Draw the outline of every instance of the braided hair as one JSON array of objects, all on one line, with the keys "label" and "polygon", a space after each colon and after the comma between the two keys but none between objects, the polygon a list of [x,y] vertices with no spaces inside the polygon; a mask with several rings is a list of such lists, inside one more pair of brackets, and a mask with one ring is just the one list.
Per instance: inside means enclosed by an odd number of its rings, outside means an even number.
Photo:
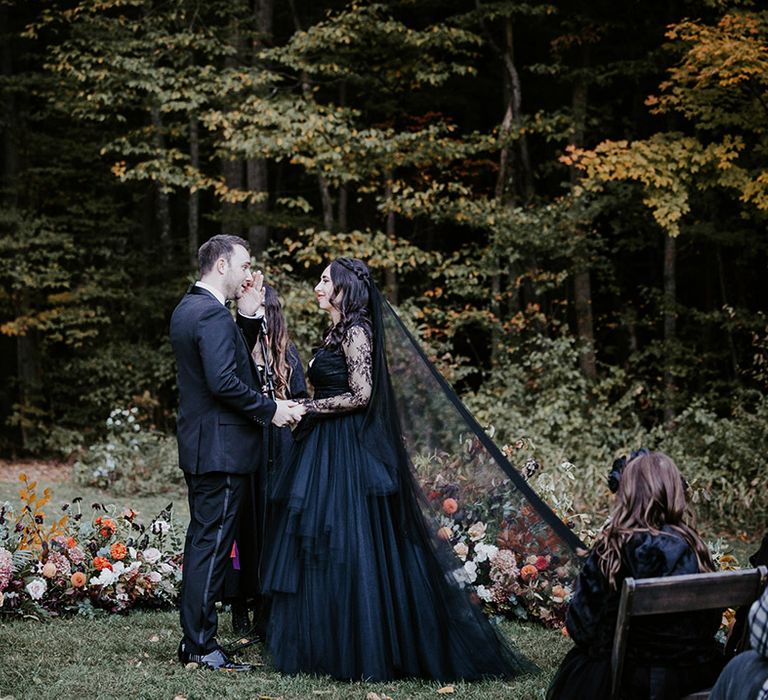
[{"label": "braided hair", "polygon": [[326,330],[323,343],[325,347],[334,350],[339,348],[349,330],[356,326],[361,326],[370,337],[372,332],[371,311],[371,300],[373,285],[370,270],[364,262],[358,259],[339,257],[330,264],[330,275],[333,286],[333,294],[329,302],[340,314],[339,322]]}]

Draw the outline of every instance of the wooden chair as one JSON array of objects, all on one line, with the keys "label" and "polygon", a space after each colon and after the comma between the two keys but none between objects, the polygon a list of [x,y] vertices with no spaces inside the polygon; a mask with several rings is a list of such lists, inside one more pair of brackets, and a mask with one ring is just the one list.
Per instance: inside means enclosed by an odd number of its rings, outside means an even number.
[{"label": "wooden chair", "polygon": [[[632,617],[701,610],[722,609],[750,604],[760,596],[768,581],[768,567],[761,566],[755,569],[640,579],[626,578],[623,584],[611,657],[612,679],[612,700],[618,700],[619,696],[630,621]],[[708,697],[708,690],[688,696],[685,700]]]}]

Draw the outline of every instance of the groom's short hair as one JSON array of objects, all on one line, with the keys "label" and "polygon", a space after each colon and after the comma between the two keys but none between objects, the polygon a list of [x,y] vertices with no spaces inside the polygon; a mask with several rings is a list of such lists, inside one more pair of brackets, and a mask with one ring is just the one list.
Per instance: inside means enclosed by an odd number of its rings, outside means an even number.
[{"label": "groom's short hair", "polygon": [[229,234],[220,234],[214,236],[207,241],[199,248],[198,253],[199,272],[201,276],[205,275],[212,270],[216,260],[222,257],[229,261],[233,252],[235,246],[240,245],[250,253],[250,247],[248,242],[244,239],[238,236]]}]

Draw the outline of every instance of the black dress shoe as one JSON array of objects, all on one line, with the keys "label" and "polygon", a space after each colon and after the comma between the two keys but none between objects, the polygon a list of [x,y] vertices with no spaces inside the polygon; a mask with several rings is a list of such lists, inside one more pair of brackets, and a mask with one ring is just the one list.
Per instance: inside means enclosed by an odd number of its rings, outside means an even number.
[{"label": "black dress shoe", "polygon": [[253,670],[252,664],[236,662],[229,658],[222,649],[217,648],[205,654],[189,654],[182,650],[180,656],[183,663],[197,663],[200,667],[212,670],[230,672],[248,672]]},{"label": "black dress shoe", "polygon": [[250,619],[248,607],[244,604],[239,602],[234,602],[231,604],[232,624],[233,631],[236,635],[245,636],[251,632],[252,627]]}]

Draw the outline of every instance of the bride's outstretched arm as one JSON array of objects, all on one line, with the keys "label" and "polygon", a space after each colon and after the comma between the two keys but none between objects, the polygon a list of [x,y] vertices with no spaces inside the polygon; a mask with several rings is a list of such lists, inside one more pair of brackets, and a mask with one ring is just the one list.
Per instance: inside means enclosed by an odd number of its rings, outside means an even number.
[{"label": "bride's outstretched arm", "polygon": [[347,332],[342,343],[342,347],[346,360],[348,371],[348,380],[350,391],[335,396],[318,399],[308,399],[302,401],[310,412],[323,413],[332,413],[347,412],[366,406],[370,399],[372,388],[372,356],[371,341],[365,329],[356,325]]}]

